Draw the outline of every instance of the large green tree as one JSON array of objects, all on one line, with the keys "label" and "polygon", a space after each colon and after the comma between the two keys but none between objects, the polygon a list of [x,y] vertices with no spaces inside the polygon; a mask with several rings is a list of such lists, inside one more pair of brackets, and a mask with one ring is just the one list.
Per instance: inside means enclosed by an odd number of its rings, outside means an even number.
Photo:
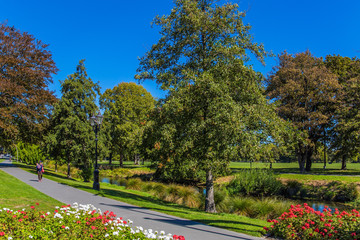
[{"label": "large green tree", "polygon": [[312,157],[317,143],[326,137],[326,132],[330,131],[336,126],[335,115],[335,111],[338,106],[336,97],[341,86],[338,82],[336,75],[327,69],[322,58],[318,58],[314,56],[308,51],[293,55],[286,52],[279,55],[279,65],[275,67],[267,80],[267,94],[269,98],[276,102],[278,107],[278,114],[283,118],[290,121],[302,134],[305,138],[305,141],[298,141],[295,149],[299,164],[300,170],[302,172],[311,170]]},{"label": "large green tree", "polygon": [[328,69],[334,73],[338,78],[339,83],[342,85],[342,89],[337,95],[338,102],[339,106],[336,112],[336,123],[337,123],[332,135],[332,146],[336,152],[335,157],[342,158],[342,169],[346,169],[346,160],[357,156],[360,151],[360,75],[360,59],[339,56],[333,55],[335,56],[328,55],[325,60],[325,63]]},{"label": "large green tree", "polygon": [[98,112],[98,108],[95,101],[100,92],[99,84],[93,82],[88,76],[82,59],[76,69],[76,72],[68,76],[61,84],[61,88],[62,98],[55,104],[51,121],[51,129],[49,134],[46,138],[46,143],[52,158],[56,160],[62,160],[66,162],[68,166],[68,171],[67,176],[70,177],[70,169],[71,163],[75,163],[81,166],[82,170],[82,176],[85,181],[89,180],[91,176],[91,165],[94,154],[94,142],[95,136],[92,128],[89,122],[89,118]]},{"label": "large green tree", "polygon": [[155,105],[155,101],[151,94],[148,92],[141,86],[134,83],[120,83],[112,89],[107,89],[101,97],[101,106],[105,109],[104,118],[104,131],[108,134],[108,139],[107,143],[108,147],[111,151],[110,155],[116,154],[120,156],[120,164],[122,167],[124,156],[126,155],[138,159],[140,151],[139,150],[139,143],[141,143],[143,128],[145,124],[147,116],[154,107]]},{"label": "large green tree", "polygon": [[20,140],[30,143],[34,143],[40,140],[42,135],[48,124],[49,112],[56,99],[52,92],[48,90],[48,86],[52,81],[52,74],[56,74],[57,70],[47,45],[38,40],[33,35],[18,30],[5,24],[0,24],[0,144],[6,146],[10,145],[14,141]]},{"label": "large green tree", "polygon": [[[215,212],[214,191],[214,179],[252,138],[252,134],[262,132],[255,128],[266,123],[260,111],[266,112],[269,108],[260,88],[260,81],[262,76],[254,71],[251,66],[245,64],[249,59],[249,52],[262,61],[266,53],[261,45],[254,43],[250,32],[250,26],[243,23],[244,12],[239,12],[237,4],[227,4],[219,6],[210,0],[177,0],[174,7],[169,15],[155,18],[154,23],[161,28],[161,38],[140,60],[140,65],[136,78],[142,80],[148,79],[155,80],[162,89],[169,90],[169,95],[157,110],[156,117],[151,126],[156,137],[152,148],[148,151],[153,154],[157,152],[161,161],[157,167],[165,167],[172,163],[176,166],[175,172],[184,169],[200,170],[206,173],[206,191],[205,210],[209,212]],[[257,123],[251,125],[251,118]]]}]

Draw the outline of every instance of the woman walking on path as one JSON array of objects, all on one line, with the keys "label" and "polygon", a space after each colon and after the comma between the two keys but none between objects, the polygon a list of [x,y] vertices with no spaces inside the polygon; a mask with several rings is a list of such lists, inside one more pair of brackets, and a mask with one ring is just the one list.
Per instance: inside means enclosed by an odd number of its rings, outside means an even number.
[{"label": "woman walking on path", "polygon": [[38,176],[38,181],[41,182],[42,180],[43,168],[43,166],[40,160],[36,165],[36,168]]}]

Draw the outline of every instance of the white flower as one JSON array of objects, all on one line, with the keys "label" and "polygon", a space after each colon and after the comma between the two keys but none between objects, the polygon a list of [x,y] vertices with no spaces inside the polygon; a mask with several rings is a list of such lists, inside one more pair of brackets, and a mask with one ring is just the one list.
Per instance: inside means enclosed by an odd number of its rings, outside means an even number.
[{"label": "white flower", "polygon": [[28,235],[30,236],[28,237],[32,239],[34,237],[32,235]]},{"label": "white flower", "polygon": [[164,231],[160,231],[160,235],[165,235],[165,232]]},{"label": "white flower", "polygon": [[8,237],[8,240],[12,240],[13,238],[12,237]]},{"label": "white flower", "polygon": [[66,226],[65,229],[68,230],[70,228]]},{"label": "white flower", "polygon": [[109,237],[109,233],[108,235],[106,232],[105,237]]},{"label": "white flower", "polygon": [[112,235],[119,235],[119,232],[117,231],[112,233],[114,234]]}]

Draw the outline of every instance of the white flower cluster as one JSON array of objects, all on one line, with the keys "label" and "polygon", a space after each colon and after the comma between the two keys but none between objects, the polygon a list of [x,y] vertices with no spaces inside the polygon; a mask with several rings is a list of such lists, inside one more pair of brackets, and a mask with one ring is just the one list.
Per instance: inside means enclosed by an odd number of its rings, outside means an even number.
[{"label": "white flower cluster", "polygon": [[[111,233],[114,236],[118,236],[123,229],[121,227],[130,227],[131,233],[138,233],[142,232],[147,238],[152,239],[156,239],[173,240],[172,234],[167,234],[163,231],[158,232],[151,229],[144,229],[138,226],[136,227],[133,226],[133,221],[130,220],[124,221],[119,218],[115,220],[104,224],[112,230],[107,233],[103,236],[106,238],[110,236]],[[84,204],[79,204],[75,202],[71,207],[61,207],[63,208],[56,207],[60,211],[54,214],[54,218],[58,218],[63,219],[62,214],[67,214],[67,215],[71,214],[75,216],[75,218],[79,218],[79,215],[90,215],[96,213],[102,214],[101,210],[90,204],[82,205]]]}]

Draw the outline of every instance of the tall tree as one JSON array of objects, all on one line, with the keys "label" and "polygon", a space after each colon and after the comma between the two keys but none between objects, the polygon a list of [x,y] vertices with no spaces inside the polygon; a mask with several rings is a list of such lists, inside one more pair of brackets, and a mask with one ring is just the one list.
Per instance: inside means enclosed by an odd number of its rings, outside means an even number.
[{"label": "tall tree", "polygon": [[336,151],[336,157],[341,158],[342,160],[342,169],[346,169],[346,160],[352,158],[356,157],[360,150],[360,128],[359,124],[360,120],[360,59],[338,56],[332,56],[330,55],[325,58],[325,63],[328,69],[338,76],[338,80],[342,87],[341,91],[337,95],[339,106],[336,113],[336,120],[337,124],[332,135],[333,142],[332,146]]},{"label": "tall tree", "polygon": [[107,89],[101,97],[101,106],[105,109],[104,120],[105,131],[109,134],[109,138],[108,143],[111,153],[115,153],[120,155],[120,165],[122,166],[125,153],[126,154],[135,158],[138,158],[139,152],[139,144],[141,141],[143,126],[146,120],[147,116],[154,107],[155,105],[155,101],[151,94],[148,92],[141,86],[134,83],[121,83],[112,89]]},{"label": "tall tree", "polygon": [[48,90],[48,84],[52,83],[52,75],[58,71],[52,58],[52,53],[48,50],[48,46],[30,34],[16,29],[5,24],[0,24],[0,144],[7,146],[15,139],[27,142],[35,142],[39,140],[44,130],[48,124],[49,112],[51,105],[57,100],[52,92]]},{"label": "tall tree", "polygon": [[236,154],[238,149],[237,145],[241,150],[246,139],[250,139],[249,135],[259,131],[246,131],[251,118],[261,122],[262,118],[259,109],[268,109],[260,88],[261,75],[255,72],[252,67],[244,64],[249,60],[249,51],[262,61],[265,53],[262,45],[254,43],[249,31],[251,26],[242,24],[245,13],[238,11],[238,4],[226,4],[220,7],[210,0],[176,0],[170,15],[155,18],[154,23],[160,27],[161,38],[140,60],[140,65],[136,78],[142,80],[148,79],[155,80],[162,89],[169,90],[169,95],[157,111],[159,124],[154,121],[152,126],[158,137],[150,152],[158,151],[160,160],[158,168],[174,163],[180,169],[190,163],[192,169],[203,170],[206,174],[206,191],[205,210],[209,212],[215,212],[214,191],[214,179]]},{"label": "tall tree", "polygon": [[98,112],[98,108],[95,102],[97,96],[100,95],[100,88],[97,82],[95,83],[88,77],[84,63],[82,59],[76,69],[76,72],[68,76],[61,84],[62,98],[55,104],[51,122],[51,129],[49,134],[46,138],[46,142],[50,153],[54,159],[64,159],[68,166],[68,171],[67,175],[70,179],[70,167],[72,162],[79,164],[82,168],[82,177],[86,182],[90,179],[92,171],[91,165],[94,154],[95,135],[89,122],[89,118]]},{"label": "tall tree", "polygon": [[292,55],[285,52],[279,55],[279,65],[274,67],[273,71],[267,80],[267,96],[278,103],[278,112],[281,117],[292,122],[297,129],[306,137],[306,141],[298,141],[296,151],[301,172],[310,171],[312,162],[311,158],[315,150],[316,143],[325,137],[324,132],[335,127],[335,111],[337,106],[337,101],[336,94],[341,87],[338,82],[337,77],[326,68],[322,58],[318,58],[314,56],[308,51]]}]

